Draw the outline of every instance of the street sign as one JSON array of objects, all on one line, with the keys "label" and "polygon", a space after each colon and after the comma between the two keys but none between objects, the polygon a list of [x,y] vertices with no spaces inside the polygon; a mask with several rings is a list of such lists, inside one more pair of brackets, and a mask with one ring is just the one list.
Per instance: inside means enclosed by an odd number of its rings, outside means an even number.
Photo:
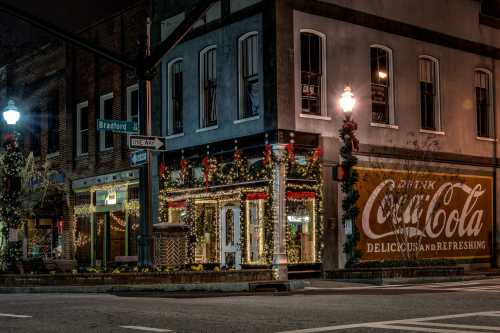
[{"label": "street sign", "polygon": [[131,166],[139,166],[147,163],[148,159],[148,155],[146,150],[136,150],[138,151],[133,151],[130,156],[130,162]]},{"label": "street sign", "polygon": [[97,131],[111,131],[117,133],[127,133],[134,134],[138,133],[138,123],[129,121],[116,120],[98,119],[97,122]]},{"label": "street sign", "polygon": [[129,141],[129,149],[142,149],[160,151],[166,151],[166,138],[164,137],[149,136],[131,135]]}]

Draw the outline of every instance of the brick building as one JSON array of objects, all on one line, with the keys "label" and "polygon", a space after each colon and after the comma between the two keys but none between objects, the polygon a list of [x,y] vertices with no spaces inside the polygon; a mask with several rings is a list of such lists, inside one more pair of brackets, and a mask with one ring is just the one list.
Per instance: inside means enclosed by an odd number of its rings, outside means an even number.
[{"label": "brick building", "polygon": [[[136,238],[138,207],[138,172],[129,165],[129,154],[126,135],[100,132],[96,130],[97,118],[137,121],[137,89],[135,73],[83,50],[55,41],[5,65],[0,72],[0,104],[5,105],[7,98],[14,99],[23,112],[20,127],[24,148],[34,152],[41,164],[46,160],[59,174],[58,181],[64,183],[65,197],[57,200],[47,201],[54,205],[50,216],[35,219],[33,229],[45,228],[55,230],[50,237],[57,237],[57,220],[64,220],[63,257],[67,259],[75,258],[83,265],[105,264],[113,261],[118,257],[137,254]],[[79,31],[80,36],[127,59],[135,59],[137,52],[137,42],[146,32],[146,20],[149,10],[147,1],[138,1],[133,5],[111,15]],[[45,207],[47,214],[51,211],[50,207]],[[29,248],[26,254],[31,255]]]}]

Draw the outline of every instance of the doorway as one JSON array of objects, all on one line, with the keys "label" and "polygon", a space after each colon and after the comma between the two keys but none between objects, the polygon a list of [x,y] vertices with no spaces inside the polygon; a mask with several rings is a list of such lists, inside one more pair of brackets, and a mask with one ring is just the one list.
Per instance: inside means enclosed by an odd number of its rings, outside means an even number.
[{"label": "doorway", "polygon": [[229,205],[222,208],[221,215],[221,266],[226,268],[239,269],[241,268],[241,255],[240,232],[240,207],[235,205]]}]

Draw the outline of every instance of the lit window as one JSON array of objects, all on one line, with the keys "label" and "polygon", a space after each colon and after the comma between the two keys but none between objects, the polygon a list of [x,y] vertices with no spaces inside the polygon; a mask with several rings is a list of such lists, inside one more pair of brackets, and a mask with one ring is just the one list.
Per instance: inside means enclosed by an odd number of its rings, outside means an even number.
[{"label": "lit window", "polygon": [[217,125],[216,96],[217,81],[216,68],[216,46],[212,46],[201,51],[200,62],[200,80],[201,112],[201,128],[204,128]]},{"label": "lit window", "polygon": [[392,54],[389,48],[377,46],[372,46],[370,50],[371,86],[372,114],[372,122],[376,123],[389,124],[393,124],[392,97],[393,92],[392,87]]},{"label": "lit window", "polygon": [[260,102],[260,89],[258,63],[258,36],[257,32],[251,32],[241,37],[239,41],[239,69],[240,81],[239,85],[240,93],[240,107],[239,118],[242,119],[252,117],[259,114]]},{"label": "lit window", "polygon": [[494,132],[492,104],[491,85],[491,72],[480,69],[475,71],[475,90],[476,106],[477,128],[477,137],[492,137]]},{"label": "lit window", "polygon": [[419,60],[420,99],[421,119],[421,128],[429,130],[437,130],[440,128],[439,119],[439,80],[438,63],[436,59],[425,56],[421,56]]},{"label": "lit window", "polygon": [[88,102],[83,102],[77,105],[77,113],[76,117],[77,123],[76,122],[77,136],[77,156],[85,155],[88,154],[88,137],[89,139],[88,133],[89,129],[88,124]]},{"label": "lit window", "polygon": [[320,115],[322,111],[323,77],[323,61],[322,57],[323,53],[323,38],[317,34],[310,32],[301,32],[300,37],[300,44],[301,50],[300,54],[301,60],[301,89],[302,113]]}]

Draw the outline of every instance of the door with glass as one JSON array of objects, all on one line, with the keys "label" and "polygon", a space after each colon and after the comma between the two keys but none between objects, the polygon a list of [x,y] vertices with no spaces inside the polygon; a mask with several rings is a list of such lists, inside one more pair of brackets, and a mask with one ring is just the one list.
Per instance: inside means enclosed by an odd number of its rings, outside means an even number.
[{"label": "door with glass", "polygon": [[240,232],[240,206],[230,205],[222,208],[221,213],[221,231],[220,235],[221,239],[220,241],[221,247],[221,263],[222,267],[236,269],[241,269],[241,255]]}]

